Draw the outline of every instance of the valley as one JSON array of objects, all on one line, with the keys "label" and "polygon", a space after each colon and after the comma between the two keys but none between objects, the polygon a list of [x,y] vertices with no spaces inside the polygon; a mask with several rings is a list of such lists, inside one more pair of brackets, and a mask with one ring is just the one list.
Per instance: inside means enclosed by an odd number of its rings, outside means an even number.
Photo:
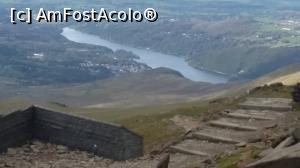
[{"label": "valley", "polygon": [[[184,7],[189,9],[176,15],[170,11],[182,8],[180,3],[173,3],[173,5],[165,5],[163,9],[160,5],[152,4],[163,11],[158,21],[154,23],[126,24],[119,23],[109,24],[85,24],[75,25],[74,28],[97,35],[106,40],[130,46],[146,49],[180,57],[185,59],[189,64],[195,68],[209,71],[222,73],[234,79],[252,79],[273,71],[279,68],[295,62],[299,62],[299,58],[297,54],[299,51],[299,22],[300,16],[298,11],[299,3],[288,1],[284,3],[280,1],[276,1],[269,7],[267,1],[260,2],[256,1],[230,1],[226,2],[210,1],[187,1]],[[124,2],[124,6],[129,5]]]}]

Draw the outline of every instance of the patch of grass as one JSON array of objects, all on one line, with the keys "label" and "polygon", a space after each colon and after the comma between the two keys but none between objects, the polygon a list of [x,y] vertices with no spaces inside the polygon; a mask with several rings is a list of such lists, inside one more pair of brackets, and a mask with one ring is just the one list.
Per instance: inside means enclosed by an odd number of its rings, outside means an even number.
[{"label": "patch of grass", "polygon": [[31,105],[30,101],[22,100],[6,100],[8,101],[4,101],[0,102],[0,113],[5,113],[14,111],[22,109],[25,109],[31,106],[32,104]]},{"label": "patch of grass", "polygon": [[294,103],[293,106],[294,110],[298,112],[300,112],[300,103]]},{"label": "patch of grass", "polygon": [[203,120],[203,121],[212,119],[215,117],[216,113],[223,111],[226,109],[236,109],[238,104],[236,103],[239,101],[228,98],[218,98],[220,99],[216,99],[196,104],[198,105],[194,105],[187,107],[182,107],[172,110],[172,113],[174,113],[178,115],[182,115],[189,116],[195,118],[197,118]]},{"label": "patch of grass", "polygon": [[246,166],[246,165],[257,158],[259,153],[262,152],[263,149],[259,149],[255,147],[251,146],[248,146],[235,153],[231,155],[227,155],[222,157],[217,160],[217,168],[237,168]]},{"label": "patch of grass", "polygon": [[184,134],[185,133],[183,129],[175,126],[169,119],[169,118],[163,115],[158,115],[154,116],[147,116],[135,117],[127,120],[121,121],[119,123],[126,126],[128,128],[138,133],[144,137],[145,151],[147,153],[153,151],[163,149],[164,145],[175,141],[178,141]]},{"label": "patch of grass", "polygon": [[218,160],[217,164],[217,168],[238,168],[238,164],[239,160],[241,157],[241,153],[235,153],[237,154],[228,155],[230,156],[225,156],[225,157]]},{"label": "patch of grass", "polygon": [[292,98],[292,94],[293,88],[292,86],[286,86],[279,83],[275,84],[258,87],[254,89],[250,92],[250,97],[257,97],[266,98],[264,97],[273,98]]}]

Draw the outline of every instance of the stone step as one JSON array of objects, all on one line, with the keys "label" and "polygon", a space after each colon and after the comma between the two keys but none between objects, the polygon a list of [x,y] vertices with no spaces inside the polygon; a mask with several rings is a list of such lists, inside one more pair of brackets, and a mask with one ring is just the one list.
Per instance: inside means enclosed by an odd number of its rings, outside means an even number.
[{"label": "stone step", "polygon": [[[196,132],[193,133],[198,133],[211,135],[215,137],[223,137],[228,139],[232,139],[237,142],[239,143],[243,142],[250,143],[259,141],[261,139],[261,135],[260,131],[245,131],[230,129],[226,128],[222,128],[207,126],[203,126]],[[190,135],[193,136],[193,134]]]},{"label": "stone step", "polygon": [[210,155],[206,153],[198,151],[191,149],[187,149],[183,147],[177,146],[171,146],[170,148],[171,152],[183,153],[184,154],[195,155],[205,157],[210,157]]},{"label": "stone step", "polygon": [[228,151],[229,152],[234,150],[235,149],[235,145],[234,144],[216,143],[205,141],[193,139],[185,139],[185,140],[176,145],[171,147],[171,151],[194,155],[205,157],[213,158],[214,157],[217,155],[224,153],[224,151]]},{"label": "stone step", "polygon": [[235,111],[232,112],[238,112],[240,113],[253,115],[260,116],[270,117],[277,118],[281,118],[284,114],[285,116],[285,113],[269,110],[253,110],[239,109]]},{"label": "stone step", "polygon": [[276,117],[273,117],[269,115],[259,115],[254,113],[248,112],[248,113],[243,110],[236,110],[238,111],[230,112],[224,112],[221,114],[227,117],[241,119],[248,119],[265,120],[276,120]]},{"label": "stone step", "polygon": [[226,137],[220,136],[215,135],[203,132],[196,132],[192,134],[192,137],[196,138],[200,140],[206,140],[210,142],[225,143],[231,144],[235,144],[242,143],[243,141],[230,138]]},{"label": "stone step", "polygon": [[210,158],[196,155],[185,154],[181,153],[171,153],[170,156],[169,168],[185,168],[190,167],[188,168],[197,167],[202,167],[201,165],[205,162],[209,160],[210,160]]},{"label": "stone step", "polygon": [[244,109],[266,110],[281,111],[291,111],[292,109],[292,104],[291,106],[292,101],[291,99],[277,98],[247,98],[245,102],[239,104],[240,107]]},{"label": "stone step", "polygon": [[214,120],[216,121],[210,121],[208,124],[212,126],[222,128],[226,128],[238,130],[247,131],[258,131],[259,129],[259,128],[252,126],[248,126],[235,123],[224,121],[218,120]]},{"label": "stone step", "polygon": [[277,126],[278,122],[273,120],[262,120],[250,119],[246,120],[244,119],[240,119],[224,117],[217,120],[211,122],[210,125],[218,126],[225,126],[225,128],[229,128],[239,130],[250,131],[254,131],[258,130],[265,129],[273,128]]}]

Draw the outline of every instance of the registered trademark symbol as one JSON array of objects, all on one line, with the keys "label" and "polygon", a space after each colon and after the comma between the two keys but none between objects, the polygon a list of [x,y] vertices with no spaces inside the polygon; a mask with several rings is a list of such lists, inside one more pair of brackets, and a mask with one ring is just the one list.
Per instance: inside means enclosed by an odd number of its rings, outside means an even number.
[{"label": "registered trademark symbol", "polygon": [[148,8],[144,11],[144,15],[147,20],[151,22],[153,22],[157,20],[158,18],[158,13],[152,8]]}]

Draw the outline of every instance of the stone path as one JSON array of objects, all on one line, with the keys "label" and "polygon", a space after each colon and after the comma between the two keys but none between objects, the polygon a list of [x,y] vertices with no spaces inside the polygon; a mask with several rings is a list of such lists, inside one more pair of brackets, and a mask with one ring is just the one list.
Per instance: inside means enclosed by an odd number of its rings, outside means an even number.
[{"label": "stone path", "polygon": [[[216,157],[226,153],[231,153],[239,147],[248,143],[260,141],[264,130],[274,128],[282,122],[284,117],[292,108],[291,104],[292,100],[288,99],[274,98],[248,98],[247,100],[239,105],[240,109],[233,111],[226,111],[222,113],[222,117],[216,120],[210,121],[200,126],[196,131],[192,131],[183,141],[170,147],[169,149],[171,153],[170,168],[198,167],[201,163],[214,160]],[[179,155],[187,160],[190,160],[189,165],[186,164],[181,166],[182,160],[178,159]]]}]

